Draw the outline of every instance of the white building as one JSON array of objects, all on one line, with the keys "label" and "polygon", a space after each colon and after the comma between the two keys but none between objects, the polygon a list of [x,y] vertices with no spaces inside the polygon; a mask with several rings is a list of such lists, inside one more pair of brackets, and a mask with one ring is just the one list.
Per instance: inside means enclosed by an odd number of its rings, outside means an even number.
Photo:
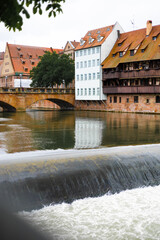
[{"label": "white building", "polygon": [[115,43],[117,39],[119,34],[124,32],[124,31],[117,21],[116,24],[109,26],[89,31],[87,33],[80,41],[79,45],[76,47],[75,58],[75,100],[86,100],[90,101],[99,100],[106,100],[106,95],[103,94],[102,87],[102,75],[101,64],[104,59],[108,56]]}]

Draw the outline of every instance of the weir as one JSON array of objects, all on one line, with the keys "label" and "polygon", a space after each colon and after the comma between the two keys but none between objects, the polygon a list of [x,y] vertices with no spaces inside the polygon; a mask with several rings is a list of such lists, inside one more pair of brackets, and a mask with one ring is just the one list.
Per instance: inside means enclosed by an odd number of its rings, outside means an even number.
[{"label": "weir", "polygon": [[113,194],[128,189],[132,189],[138,187],[160,185],[160,147],[159,143],[154,145],[121,147],[83,150],[42,151],[2,155],[0,158],[0,200],[8,204],[13,211],[31,210],[41,208],[46,205],[64,202],[71,202],[76,199],[100,196],[109,193]]}]

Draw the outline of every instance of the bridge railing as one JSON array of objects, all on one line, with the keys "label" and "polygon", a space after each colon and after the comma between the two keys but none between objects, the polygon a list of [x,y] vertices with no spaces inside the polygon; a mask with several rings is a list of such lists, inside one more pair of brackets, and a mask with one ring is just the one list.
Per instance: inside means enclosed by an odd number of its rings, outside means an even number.
[{"label": "bridge railing", "polygon": [[68,88],[21,88],[23,87],[19,88],[15,88],[1,87],[0,89],[0,93],[24,93],[28,94],[30,93],[34,94],[32,93],[43,94],[41,93],[50,94],[73,94],[75,93],[75,89],[71,88],[70,89]]}]

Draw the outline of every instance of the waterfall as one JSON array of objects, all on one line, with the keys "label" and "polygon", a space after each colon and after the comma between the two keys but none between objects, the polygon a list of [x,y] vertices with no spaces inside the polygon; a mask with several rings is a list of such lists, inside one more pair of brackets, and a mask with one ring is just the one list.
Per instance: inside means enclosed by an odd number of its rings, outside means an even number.
[{"label": "waterfall", "polygon": [[18,211],[25,210],[39,209],[46,205],[64,202],[71,202],[76,199],[80,199],[88,197],[92,197],[101,196],[109,192],[112,194],[120,192],[127,189],[131,189],[146,186],[154,186],[160,184],[160,145],[147,145],[145,146],[136,146],[124,147],[106,148],[90,150],[71,150],[61,151],[57,153],[50,151],[41,153],[26,155],[28,154],[12,154],[6,159],[2,157],[0,161],[0,191],[1,201],[8,201],[8,205],[14,210]]}]

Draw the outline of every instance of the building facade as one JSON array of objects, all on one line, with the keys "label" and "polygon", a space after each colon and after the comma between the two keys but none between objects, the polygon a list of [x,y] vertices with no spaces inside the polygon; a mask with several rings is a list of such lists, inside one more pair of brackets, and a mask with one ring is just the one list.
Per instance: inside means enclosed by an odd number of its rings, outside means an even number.
[{"label": "building facade", "polygon": [[147,21],[146,28],[125,33],[120,34],[118,39],[108,57],[104,60],[102,64],[103,74],[103,92],[107,97],[107,110],[114,111],[139,112],[160,112],[160,25],[156,26],[152,26],[152,21]]},{"label": "building facade", "polygon": [[34,67],[39,63],[40,59],[45,53],[47,51],[51,52],[56,51],[56,53],[58,53],[62,51],[62,49],[58,49],[46,48],[40,47],[28,46],[13,44],[8,44],[7,42],[4,56],[4,60],[2,66],[0,80],[0,87],[30,87],[31,80],[30,77],[30,70]]},{"label": "building facade", "polygon": [[83,38],[81,38],[80,42],[76,48],[75,53],[75,90],[76,108],[98,108],[104,106],[106,100],[106,96],[102,90],[102,75],[101,62],[107,57],[115,43],[120,33],[124,32],[119,23],[115,23],[117,24],[89,31],[87,33]]}]

